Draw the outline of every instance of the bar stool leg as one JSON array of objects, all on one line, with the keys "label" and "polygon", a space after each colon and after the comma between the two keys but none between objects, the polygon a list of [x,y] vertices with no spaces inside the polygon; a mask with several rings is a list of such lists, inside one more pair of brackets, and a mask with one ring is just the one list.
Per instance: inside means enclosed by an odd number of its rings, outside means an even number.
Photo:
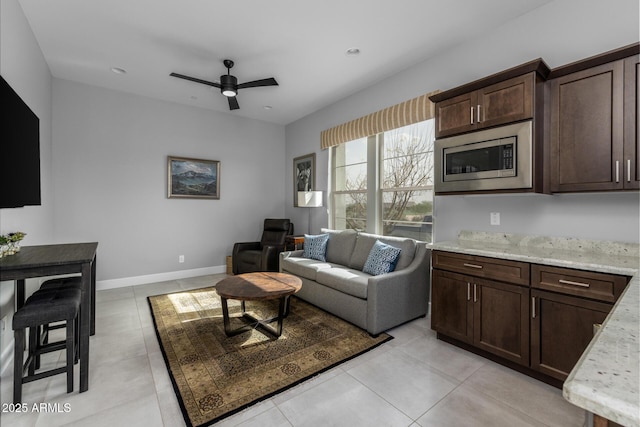
[{"label": "bar stool leg", "polygon": [[76,319],[70,320],[72,321],[67,321],[66,336],[66,354],[67,376],[67,393],[71,393],[73,391],[74,381],[74,364],[76,349],[75,329]]},{"label": "bar stool leg", "polygon": [[29,351],[29,355],[33,354],[34,360],[29,363],[28,371],[28,375],[32,376],[35,372],[35,370],[40,368],[40,356],[38,353],[32,353],[38,348],[39,336],[39,326],[29,327],[28,337],[29,341],[28,347]]},{"label": "bar stool leg", "polygon": [[14,376],[13,399],[13,403],[17,404],[21,403],[22,382],[23,374],[24,353],[25,345],[25,329],[19,329],[14,331]]}]

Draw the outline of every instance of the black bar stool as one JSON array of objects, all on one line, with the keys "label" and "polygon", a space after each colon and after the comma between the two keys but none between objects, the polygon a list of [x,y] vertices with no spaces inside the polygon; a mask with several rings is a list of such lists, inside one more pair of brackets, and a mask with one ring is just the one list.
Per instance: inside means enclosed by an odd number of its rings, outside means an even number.
[{"label": "black bar stool", "polygon": [[[81,276],[71,276],[70,277],[66,277],[50,279],[44,282],[36,292],[57,290],[64,289],[73,289],[82,290]],[[42,325],[40,334],[38,344],[48,344],[49,330],[61,329],[66,327],[65,321],[59,323]],[[36,362],[36,369],[38,369],[40,364],[39,356]],[[76,329],[76,336],[78,339],[79,333],[79,329]]]},{"label": "black bar stool", "polygon": [[[21,403],[22,395],[22,384],[67,372],[67,393],[71,393],[73,389],[73,375],[74,361],[77,357],[76,340],[76,328],[81,299],[81,291],[77,289],[59,289],[47,291],[38,291],[28,298],[24,305],[13,315],[13,325],[15,342],[14,359],[14,403]],[[66,339],[62,342],[37,346],[41,326],[58,321],[66,321]],[[36,361],[42,353],[66,349],[66,364],[62,367],[42,372],[36,373]],[[27,359],[24,362],[25,338],[26,329],[29,329],[29,343]]]}]

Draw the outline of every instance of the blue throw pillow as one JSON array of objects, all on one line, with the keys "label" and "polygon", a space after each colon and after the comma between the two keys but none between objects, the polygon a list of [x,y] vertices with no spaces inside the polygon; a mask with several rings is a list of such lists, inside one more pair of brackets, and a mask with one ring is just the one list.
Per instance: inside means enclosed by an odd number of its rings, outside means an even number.
[{"label": "blue throw pillow", "polygon": [[401,249],[383,243],[378,240],[377,239],[370,252],[363,268],[363,272],[373,275],[378,275],[388,273],[394,270],[401,251]]},{"label": "blue throw pillow", "polygon": [[304,250],[303,257],[307,258],[314,259],[321,261],[326,261],[326,256],[325,258],[327,243],[329,238],[329,234],[313,235],[309,235],[305,234],[304,239]]}]

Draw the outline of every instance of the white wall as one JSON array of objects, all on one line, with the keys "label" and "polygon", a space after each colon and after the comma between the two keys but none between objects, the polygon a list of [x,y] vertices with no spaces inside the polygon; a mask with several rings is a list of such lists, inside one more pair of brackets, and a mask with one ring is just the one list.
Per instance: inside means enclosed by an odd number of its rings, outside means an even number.
[{"label": "white wall", "polygon": [[[61,241],[98,241],[98,288],[151,281],[163,273],[216,267],[223,273],[234,242],[260,240],[263,218],[284,216],[283,170],[284,166],[284,126],[267,123],[156,100],[58,79],[53,80],[53,161],[55,197],[55,234]],[[220,200],[167,199],[167,159],[168,155],[221,161]],[[178,255],[186,256],[183,264],[178,263]]]},{"label": "white wall", "polygon": [[[28,233],[23,244],[37,244],[50,243],[53,239],[53,194],[51,160],[51,76],[47,65],[20,6],[16,0],[1,0],[0,5],[0,74],[12,87],[39,118],[40,136],[41,206],[31,206],[20,208],[0,209],[0,234],[21,231]],[[3,371],[11,360],[13,348],[13,337],[11,321],[14,310],[14,281],[0,282],[0,318],[3,322],[4,330],[0,330],[0,367]],[[27,280],[28,291],[35,289],[38,284],[33,280]]]},{"label": "white wall", "polygon": [[[326,175],[328,167],[328,152],[319,149],[319,137],[321,131],[339,124],[434,90],[446,90],[540,57],[552,68],[639,41],[639,5],[637,0],[617,0],[613,2],[604,2],[597,0],[556,0],[497,28],[484,28],[478,23],[478,38],[442,53],[394,76],[289,125],[286,129],[288,174],[292,175],[292,159],[302,154],[316,152],[318,173]],[[452,196],[435,197],[434,238],[438,241],[454,239],[459,231],[465,229],[614,240],[638,243],[640,239],[638,192],[610,194],[581,194],[545,196]],[[314,210],[313,226],[316,230],[328,224],[326,209]],[[305,218],[303,209],[293,208],[292,196],[287,193],[287,215],[293,218]],[[489,212],[502,212],[502,226],[491,226],[489,222]],[[327,191],[326,176],[318,178],[318,190]],[[425,38],[438,36],[428,33],[428,19],[425,26]]]}]

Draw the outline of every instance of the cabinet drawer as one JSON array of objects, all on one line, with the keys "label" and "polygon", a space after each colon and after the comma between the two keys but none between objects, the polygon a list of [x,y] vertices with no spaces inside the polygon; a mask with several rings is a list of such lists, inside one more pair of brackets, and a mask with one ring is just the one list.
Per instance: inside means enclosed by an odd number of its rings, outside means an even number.
[{"label": "cabinet drawer", "polygon": [[531,286],[536,288],[608,302],[615,302],[626,286],[629,279],[628,277],[602,273],[539,265],[532,265],[531,276]]},{"label": "cabinet drawer", "polygon": [[433,267],[439,269],[462,273],[473,276],[501,281],[525,286],[529,286],[529,264],[527,263],[477,256],[468,255],[442,251],[433,251]]}]

